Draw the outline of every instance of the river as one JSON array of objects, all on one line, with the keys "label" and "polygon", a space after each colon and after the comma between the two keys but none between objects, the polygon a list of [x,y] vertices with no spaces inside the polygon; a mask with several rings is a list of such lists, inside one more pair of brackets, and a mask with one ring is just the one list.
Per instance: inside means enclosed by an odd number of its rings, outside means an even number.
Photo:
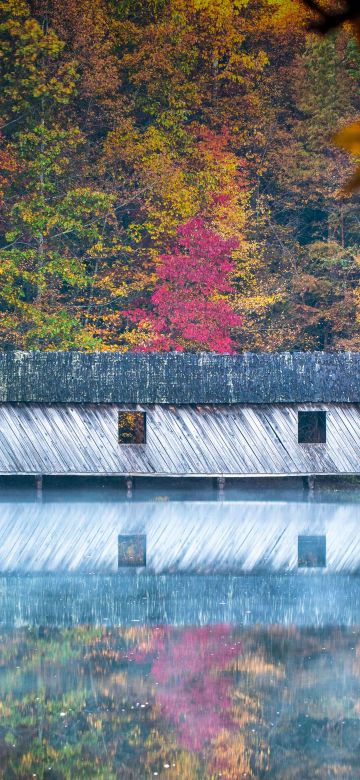
[{"label": "river", "polygon": [[255,778],[282,780],[322,778],[360,778],[360,489],[322,485],[311,494],[296,483],[229,483],[221,494],[206,482],[155,482],[138,485],[129,497],[120,485],[95,483],[46,487],[40,496],[31,487],[0,487],[0,777],[6,780],[36,778],[103,780],[159,777],[184,780]]}]

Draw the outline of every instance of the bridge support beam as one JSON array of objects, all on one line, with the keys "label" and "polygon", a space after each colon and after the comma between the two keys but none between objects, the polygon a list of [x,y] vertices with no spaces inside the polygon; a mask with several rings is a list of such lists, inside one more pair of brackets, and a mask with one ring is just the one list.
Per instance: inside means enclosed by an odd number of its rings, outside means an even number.
[{"label": "bridge support beam", "polygon": [[313,493],[315,488],[315,476],[311,475],[308,476],[304,477],[303,478],[303,483],[304,487],[309,493]]},{"label": "bridge support beam", "polygon": [[225,485],[225,477],[221,476],[217,478],[218,500],[222,500],[224,499]]},{"label": "bridge support beam", "polygon": [[42,501],[43,481],[43,474],[39,474],[35,476],[35,483],[37,499]]},{"label": "bridge support beam", "polygon": [[126,489],[126,495],[128,499],[131,499],[133,495],[133,487],[134,485],[133,481],[133,477],[129,476],[128,475],[125,479]]}]

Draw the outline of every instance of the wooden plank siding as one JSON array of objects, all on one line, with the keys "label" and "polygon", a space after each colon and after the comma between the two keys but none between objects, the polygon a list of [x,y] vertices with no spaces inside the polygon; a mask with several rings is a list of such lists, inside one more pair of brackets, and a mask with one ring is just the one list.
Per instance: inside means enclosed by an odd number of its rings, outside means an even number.
[{"label": "wooden plank siding", "polygon": [[[216,405],[70,404],[4,404],[0,405],[0,475],[30,474],[198,476],[255,476],[338,474],[360,474],[360,404],[248,404]],[[299,410],[327,410],[327,444],[297,444],[297,414]],[[142,411],[147,413],[147,444],[118,444],[118,412],[124,409]]]}]

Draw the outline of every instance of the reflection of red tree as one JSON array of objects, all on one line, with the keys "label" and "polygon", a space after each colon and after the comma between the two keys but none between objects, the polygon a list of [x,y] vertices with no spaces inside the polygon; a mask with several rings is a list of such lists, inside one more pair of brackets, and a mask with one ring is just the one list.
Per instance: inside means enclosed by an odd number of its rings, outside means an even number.
[{"label": "reflection of red tree", "polygon": [[161,637],[157,657],[152,666],[152,675],[158,685],[158,699],[164,714],[176,723],[182,746],[191,750],[199,750],[208,742],[215,738],[222,729],[232,727],[230,690],[231,684],[231,675],[221,675],[232,660],[238,656],[241,650],[240,643],[231,641],[230,627],[222,626],[211,626],[202,628],[191,628],[181,632],[169,632],[166,637]]}]

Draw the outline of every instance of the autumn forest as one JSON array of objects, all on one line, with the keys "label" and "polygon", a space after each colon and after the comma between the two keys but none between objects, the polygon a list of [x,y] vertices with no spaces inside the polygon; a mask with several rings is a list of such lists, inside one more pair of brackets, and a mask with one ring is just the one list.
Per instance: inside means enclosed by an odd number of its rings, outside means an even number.
[{"label": "autumn forest", "polygon": [[308,12],[294,0],[81,0],[0,0],[0,204],[0,349],[182,351],[360,350],[360,284],[359,195],[341,195],[341,187],[351,171],[352,161],[331,142],[335,131],[355,119],[359,111],[360,51],[347,26],[324,38],[308,31]]}]

